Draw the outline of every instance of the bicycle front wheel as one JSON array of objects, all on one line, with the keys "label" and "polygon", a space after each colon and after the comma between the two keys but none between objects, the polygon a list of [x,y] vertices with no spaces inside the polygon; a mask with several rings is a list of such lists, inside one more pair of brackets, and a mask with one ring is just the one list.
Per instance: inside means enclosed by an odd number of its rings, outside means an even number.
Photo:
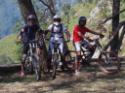
[{"label": "bicycle front wheel", "polygon": [[41,71],[39,61],[34,57],[32,58],[34,69],[34,70],[36,78],[37,81],[41,79]]},{"label": "bicycle front wheel", "polygon": [[51,63],[52,61],[51,65],[52,63],[52,79],[55,79],[56,78],[56,74],[57,64],[58,66],[57,62],[59,57],[58,53],[54,53],[53,55],[52,53],[52,58]]},{"label": "bicycle front wheel", "polygon": [[100,57],[101,61],[101,65],[108,71],[119,71],[121,67],[121,64],[119,59],[117,55],[113,52],[103,52]]},{"label": "bicycle front wheel", "polygon": [[24,64],[24,70],[26,74],[30,74],[33,73],[33,65],[31,61],[29,56],[27,56],[25,61]]}]

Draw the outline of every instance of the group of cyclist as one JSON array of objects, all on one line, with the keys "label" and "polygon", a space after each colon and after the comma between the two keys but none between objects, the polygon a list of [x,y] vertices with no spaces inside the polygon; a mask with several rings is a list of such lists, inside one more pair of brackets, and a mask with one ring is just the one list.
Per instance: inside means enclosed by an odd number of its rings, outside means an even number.
[{"label": "group of cyclist", "polygon": [[[45,33],[45,35],[49,32],[51,33],[50,38],[48,53],[50,56],[51,52],[51,51],[54,47],[53,42],[55,42],[54,37],[58,38],[59,48],[61,55],[62,59],[61,57],[63,63],[65,64],[66,68],[68,68],[67,64],[66,66],[65,53],[65,48],[64,37],[64,33],[66,34],[67,40],[70,40],[70,34],[68,30],[61,21],[61,17],[57,15],[56,14],[53,18],[53,23],[49,26],[47,30],[43,31],[44,30],[40,29],[39,25],[38,25],[36,20],[37,20],[36,16],[32,14],[28,15],[27,19],[27,23],[21,30],[18,36],[18,39],[22,41],[23,45],[23,51],[21,70],[21,76],[24,76],[25,75],[24,70],[24,64],[27,52],[29,48],[28,43],[36,38],[36,33],[43,32]],[[102,34],[95,32],[87,28],[86,25],[87,20],[85,16],[80,16],[78,20],[78,24],[74,26],[73,33],[73,42],[75,49],[76,53],[75,68],[75,74],[77,75],[79,74],[79,70],[81,57],[81,43],[84,39],[86,31],[87,32],[91,33],[95,35],[103,36]]]}]

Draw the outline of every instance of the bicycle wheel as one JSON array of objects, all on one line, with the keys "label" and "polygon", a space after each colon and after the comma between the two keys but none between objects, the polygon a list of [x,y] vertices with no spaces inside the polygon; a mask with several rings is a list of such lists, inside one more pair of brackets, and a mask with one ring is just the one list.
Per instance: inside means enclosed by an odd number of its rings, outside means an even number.
[{"label": "bicycle wheel", "polygon": [[24,70],[26,74],[30,74],[33,73],[33,67],[32,63],[30,59],[30,56],[27,56],[25,61],[24,64]]},{"label": "bicycle wheel", "polygon": [[32,57],[33,67],[34,65],[34,70],[36,78],[37,81],[41,79],[41,71],[39,61],[34,57]]},{"label": "bicycle wheel", "polygon": [[55,79],[56,77],[56,73],[57,65],[57,61],[59,57],[58,53],[54,53],[53,55],[52,53],[52,62],[51,60],[52,64],[52,79]]},{"label": "bicycle wheel", "polygon": [[101,59],[101,63],[104,68],[108,70],[106,71],[113,71],[111,70],[119,71],[121,67],[121,64],[119,59],[117,55],[113,52],[103,52],[100,57]]}]

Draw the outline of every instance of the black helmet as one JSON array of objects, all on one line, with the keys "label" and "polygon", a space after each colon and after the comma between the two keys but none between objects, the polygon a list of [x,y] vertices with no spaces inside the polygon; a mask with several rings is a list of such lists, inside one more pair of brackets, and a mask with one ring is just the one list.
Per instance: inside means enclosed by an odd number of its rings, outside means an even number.
[{"label": "black helmet", "polygon": [[85,26],[86,24],[87,18],[85,16],[81,16],[80,18],[79,16],[79,22],[78,22],[80,26]]},{"label": "black helmet", "polygon": [[36,16],[33,14],[29,14],[31,15],[28,15],[27,19],[28,21],[31,20],[36,20]]}]

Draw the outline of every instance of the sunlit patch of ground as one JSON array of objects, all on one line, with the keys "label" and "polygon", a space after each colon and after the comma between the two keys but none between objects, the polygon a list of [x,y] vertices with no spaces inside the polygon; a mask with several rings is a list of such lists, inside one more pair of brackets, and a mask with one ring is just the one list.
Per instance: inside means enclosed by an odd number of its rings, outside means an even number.
[{"label": "sunlit patch of ground", "polygon": [[23,78],[21,78],[17,75],[19,74],[1,76],[0,79],[0,93],[101,93],[99,92],[108,93],[124,93],[125,91],[125,79],[124,81],[125,75],[125,71],[122,71],[114,75],[103,76],[99,76],[97,73],[95,76],[95,73],[91,72],[82,71],[79,77],[74,76],[74,73],[63,73],[65,72],[58,73],[57,77],[55,80],[51,80],[51,79],[47,77],[45,80],[37,82],[36,80],[35,82],[35,78],[33,75],[29,75]]}]

